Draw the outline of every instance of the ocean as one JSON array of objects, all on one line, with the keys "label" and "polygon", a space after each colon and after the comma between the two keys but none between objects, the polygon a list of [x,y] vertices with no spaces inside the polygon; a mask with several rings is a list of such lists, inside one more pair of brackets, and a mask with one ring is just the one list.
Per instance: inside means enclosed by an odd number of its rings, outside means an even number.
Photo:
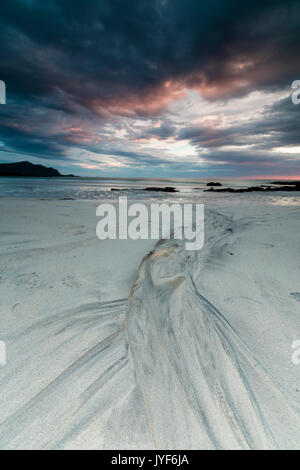
[{"label": "ocean", "polygon": [[[125,196],[133,200],[155,200],[183,202],[198,202],[229,205],[237,203],[277,205],[300,205],[300,192],[253,193],[246,193],[240,194],[204,192],[210,179],[155,178],[150,179],[146,178],[89,178],[85,177],[69,178],[17,178],[0,178],[0,197],[5,197],[59,200],[65,199],[76,200],[117,200],[119,196]],[[271,182],[266,180],[236,180],[220,180],[223,187],[241,188],[242,187],[257,186]],[[177,188],[177,193],[147,192],[143,189],[150,187],[165,187],[170,186]],[[113,187],[118,191],[110,191]]]}]

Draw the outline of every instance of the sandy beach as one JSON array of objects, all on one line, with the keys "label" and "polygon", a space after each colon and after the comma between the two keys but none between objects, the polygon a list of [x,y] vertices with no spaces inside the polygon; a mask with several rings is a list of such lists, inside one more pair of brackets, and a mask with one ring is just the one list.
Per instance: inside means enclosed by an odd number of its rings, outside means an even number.
[{"label": "sandy beach", "polygon": [[7,365],[0,369],[0,448],[7,449],[269,449],[300,448],[299,369],[291,361],[293,341],[299,339],[300,324],[299,309],[299,208],[295,206],[246,206],[206,210],[205,245],[200,252],[186,252],[183,241],[167,240],[157,243],[152,240],[98,240],[95,235],[97,201],[48,201],[1,198],[0,265],[0,339],[7,343]]},{"label": "sandy beach", "polygon": [[[121,438],[122,432],[117,432],[105,440],[105,433],[110,434],[108,422],[110,413],[134,394],[133,380],[127,377],[128,371],[125,367],[128,360],[124,331],[125,304],[130,287],[135,278],[138,264],[153,245],[153,241],[99,241],[96,237],[96,203],[72,201],[32,201],[1,199],[1,274],[0,292],[1,304],[0,323],[1,339],[7,343],[7,366],[0,370],[1,380],[0,433],[1,448],[45,448],[60,445],[60,441],[74,426],[73,419],[91,420],[85,437],[85,426],[78,423],[76,433],[80,430],[79,446],[99,448],[116,444],[121,447],[132,444],[143,446],[144,440],[130,437],[130,424],[123,433],[124,443]],[[102,409],[96,418],[95,411],[99,406],[99,399]],[[97,396],[98,385],[101,397]],[[84,364],[85,373],[81,373]]]}]

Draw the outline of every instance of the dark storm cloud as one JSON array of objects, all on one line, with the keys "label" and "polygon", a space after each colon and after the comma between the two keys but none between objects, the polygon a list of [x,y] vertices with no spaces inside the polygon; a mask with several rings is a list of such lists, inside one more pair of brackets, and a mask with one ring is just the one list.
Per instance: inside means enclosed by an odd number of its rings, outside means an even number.
[{"label": "dark storm cloud", "polygon": [[219,151],[211,152],[206,156],[205,163],[215,171],[219,169],[220,174],[230,174],[233,176],[237,175],[238,176],[245,175],[249,176],[256,175],[299,175],[300,171],[300,160],[291,155],[284,158],[279,154],[267,155],[262,151],[257,152],[249,150],[244,150],[242,153],[238,151]]},{"label": "dark storm cloud", "polygon": [[[97,149],[93,149],[93,147],[91,147],[87,150],[92,151],[96,151],[97,155],[103,156],[112,155],[116,157],[120,157],[120,161],[125,160],[130,164],[134,164],[138,167],[139,166],[146,167],[144,166],[156,167],[168,165],[169,161],[163,158],[157,157],[154,158],[153,155],[151,155],[139,152],[135,152],[116,150],[115,149],[111,150],[97,147]],[[93,163],[97,164],[97,163],[101,162],[101,158],[97,160],[93,160],[92,157],[89,161],[89,163]],[[178,167],[182,165],[176,165],[175,161],[175,167]]]},{"label": "dark storm cloud", "polygon": [[152,137],[165,138],[172,137],[174,136],[176,132],[175,127],[167,123],[163,123],[160,127],[152,128],[148,129],[145,134],[140,136],[140,138],[144,138],[143,137],[147,138]]},{"label": "dark storm cloud", "polygon": [[[160,115],[172,101],[181,97],[186,88],[196,90],[209,100],[228,99],[246,94],[253,90],[271,90],[286,87],[297,77],[300,67],[299,42],[300,8],[298,2],[289,1],[245,2],[234,0],[211,0],[207,2],[195,0],[67,0],[10,0],[1,4],[0,28],[0,78],[7,83],[8,105],[0,110],[0,139],[6,149],[46,157],[64,157],[74,144],[89,149],[90,142],[85,143],[80,131],[80,143],[74,140],[72,130],[59,132],[55,123],[66,125],[75,118],[95,123],[98,118],[99,129],[117,116],[148,118]],[[168,122],[141,132],[139,139],[150,138],[188,140],[195,146],[210,149],[218,149],[231,144],[242,145],[248,137],[255,136],[254,143],[260,149],[269,145],[261,136],[273,133],[272,142],[277,145],[299,144],[299,134],[292,116],[297,114],[296,107],[288,109],[288,103],[279,103],[277,108],[267,111],[263,121],[220,130],[191,127],[176,129]],[[137,151],[123,156],[150,165],[150,159]],[[93,146],[95,152],[101,153],[103,146]]]},{"label": "dark storm cloud", "polygon": [[178,132],[177,139],[182,140],[188,139],[196,148],[207,148],[212,149],[221,148],[227,146],[241,146],[250,144],[257,149],[267,149],[280,146],[289,145],[300,146],[300,135],[299,131],[300,115],[300,106],[295,106],[289,97],[279,101],[271,106],[267,106],[261,116],[255,120],[226,128],[195,126],[183,128]]},{"label": "dark storm cloud", "polygon": [[[251,125],[247,131],[251,134],[261,136],[268,134],[271,136],[273,147],[289,145],[300,146],[300,134],[299,130],[300,124],[300,106],[292,104],[291,99],[287,98],[279,101],[272,106],[268,107],[262,120]],[[263,141],[260,144],[263,149]]]},{"label": "dark storm cloud", "polygon": [[26,131],[26,128],[19,128],[2,122],[0,128],[0,139],[5,145],[5,149],[10,152],[14,151],[18,153],[28,155],[52,159],[55,155],[64,158],[65,148],[57,143],[55,136],[47,137],[49,136],[41,136],[39,133],[35,134],[34,132]]},{"label": "dark storm cloud", "polygon": [[147,112],[147,99],[154,100],[169,94],[172,90],[160,89],[166,81],[182,81],[192,88],[217,86],[216,96],[228,96],[251,90],[259,86],[276,86],[289,83],[299,69],[300,63],[298,48],[300,10],[295,2],[261,1],[244,2],[229,0],[212,0],[206,3],[195,0],[135,0],[89,0],[83,4],[81,0],[26,1],[12,0],[1,5],[0,31],[2,75],[12,93],[17,93],[24,99],[40,95],[55,99],[68,109],[74,101],[90,108],[97,99],[105,105],[121,98],[121,105],[127,110],[135,106],[135,97],[146,100],[145,106],[140,112]]},{"label": "dark storm cloud", "polygon": [[180,140],[190,140],[193,145],[197,147],[201,147],[214,148],[220,147],[232,144],[234,138],[235,145],[241,145],[240,139],[243,128],[239,127],[231,127],[228,129],[220,129],[202,126],[196,126],[194,127],[181,129],[179,133],[177,138]]}]

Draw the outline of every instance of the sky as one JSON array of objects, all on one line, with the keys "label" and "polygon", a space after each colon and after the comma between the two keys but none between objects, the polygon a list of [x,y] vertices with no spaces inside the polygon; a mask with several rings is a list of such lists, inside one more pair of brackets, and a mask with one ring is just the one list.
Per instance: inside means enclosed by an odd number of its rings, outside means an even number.
[{"label": "sky", "polygon": [[6,82],[7,104],[0,106],[0,162],[29,161],[57,168],[62,172],[86,176],[118,177],[267,178],[300,178],[300,105],[293,104],[291,97],[291,83],[300,78],[300,3],[292,1],[172,0],[11,0],[1,3],[0,20],[0,79]]}]

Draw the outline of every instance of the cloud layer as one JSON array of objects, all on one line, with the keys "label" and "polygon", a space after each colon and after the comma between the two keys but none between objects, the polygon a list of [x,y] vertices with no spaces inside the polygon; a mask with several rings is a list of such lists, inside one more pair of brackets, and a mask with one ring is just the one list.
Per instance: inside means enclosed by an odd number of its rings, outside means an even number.
[{"label": "cloud layer", "polygon": [[58,167],[87,174],[156,175],[158,167],[162,174],[172,176],[199,176],[220,175],[229,176],[300,175],[299,106],[293,105],[290,98],[291,83],[299,77],[300,63],[299,51],[300,9],[298,1],[245,2],[218,0],[203,3],[196,0],[88,0],[83,4],[78,0],[11,0],[1,6],[0,29],[0,77],[7,85],[7,106],[0,106],[0,160],[13,161],[25,156],[40,161],[45,158]]}]

